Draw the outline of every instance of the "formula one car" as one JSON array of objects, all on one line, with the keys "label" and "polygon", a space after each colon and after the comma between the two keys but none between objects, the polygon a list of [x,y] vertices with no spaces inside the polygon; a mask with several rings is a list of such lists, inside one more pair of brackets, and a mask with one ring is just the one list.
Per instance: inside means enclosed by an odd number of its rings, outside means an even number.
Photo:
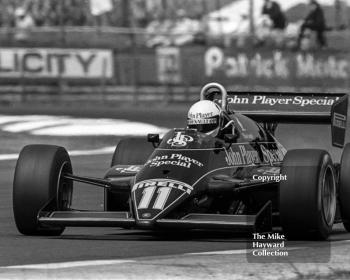
[{"label": "formula one car", "polygon": [[[228,93],[221,84],[211,83],[202,88],[201,100],[215,100],[235,125],[236,131],[219,138],[204,134],[192,128],[172,129],[161,138],[157,135],[148,135],[148,139],[134,138],[119,141],[113,156],[111,167],[102,179],[73,175],[70,157],[63,147],[43,145],[26,146],[20,153],[15,172],[13,188],[13,207],[15,220],[18,230],[24,235],[60,235],[66,227],[114,227],[148,229],[225,230],[236,232],[271,232],[274,226],[281,228],[288,238],[302,238],[327,239],[335,223],[343,222],[346,229],[350,232],[350,144],[345,145],[340,163],[334,164],[328,151],[311,149],[286,150],[275,138],[277,123],[295,123],[330,124],[332,129],[332,144],[343,149],[347,124],[348,95],[332,94],[257,93]],[[104,212],[77,210],[71,208],[74,181],[105,188]]]}]

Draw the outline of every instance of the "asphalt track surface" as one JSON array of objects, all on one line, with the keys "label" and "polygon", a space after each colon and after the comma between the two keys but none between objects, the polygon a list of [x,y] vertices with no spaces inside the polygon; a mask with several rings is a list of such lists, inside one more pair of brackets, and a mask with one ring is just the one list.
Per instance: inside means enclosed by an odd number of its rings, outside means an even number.
[{"label": "asphalt track surface", "polygon": [[[69,228],[59,237],[29,237],[20,235],[17,231],[14,222],[12,210],[12,184],[15,160],[0,161],[0,267],[19,265],[78,261],[131,259],[143,257],[150,258],[173,255],[180,255],[188,253],[234,250],[243,250],[247,249],[246,237],[228,234],[198,233],[189,234],[176,232],[154,233],[145,231],[129,230],[113,228]],[[307,127],[300,128],[296,127],[281,127],[280,135],[287,147],[322,147],[331,148],[328,140],[329,130],[320,126],[315,128]],[[110,164],[111,155],[94,156],[80,156],[72,158],[73,166],[76,174],[101,177]],[[77,208],[103,210],[103,193],[101,189],[78,184],[75,188],[73,207]],[[330,245],[341,243],[350,239],[350,235],[341,226],[336,228],[330,239]],[[289,247],[304,248],[324,248],[327,243],[306,241],[289,242]],[[332,149],[332,154],[336,160],[339,158],[340,152]],[[163,125],[170,124],[160,117]],[[180,122],[179,118],[174,118],[176,124]],[[302,132],[306,132],[307,136],[301,136]],[[154,119],[152,123],[158,123]],[[350,243],[344,243],[349,247]],[[324,252],[320,249],[320,254]]]}]

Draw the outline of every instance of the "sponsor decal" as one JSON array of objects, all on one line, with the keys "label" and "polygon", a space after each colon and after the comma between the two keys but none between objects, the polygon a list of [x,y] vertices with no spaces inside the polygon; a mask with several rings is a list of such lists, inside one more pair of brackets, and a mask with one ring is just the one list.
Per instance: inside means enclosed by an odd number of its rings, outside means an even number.
[{"label": "sponsor decal", "polygon": [[269,149],[262,145],[260,145],[261,150],[263,155],[263,162],[266,163],[272,163],[279,162],[283,161],[286,151],[284,147],[280,146],[279,146],[275,149]]},{"label": "sponsor decal", "polygon": [[[135,195],[135,205],[138,210],[138,214],[144,219],[148,219],[155,216],[167,207],[173,202],[177,200],[181,197],[186,194],[190,195],[193,190],[191,186],[185,183],[178,181],[166,179],[153,179],[139,182],[133,186],[132,191]],[[148,212],[143,212],[146,210]]]},{"label": "sponsor decal", "polygon": [[245,97],[241,97],[234,95],[228,98],[228,103],[238,105],[244,104],[249,105],[266,105],[270,106],[283,105],[293,105],[302,107],[311,106],[332,106],[340,97],[318,97],[302,96],[278,97],[262,95],[254,95]]},{"label": "sponsor decal", "polygon": [[211,47],[206,52],[204,56],[205,70],[205,75],[211,78],[220,74],[227,78],[262,78],[268,80],[278,79],[279,80],[289,80],[295,77],[299,79],[317,78],[320,79],[348,79],[350,67],[348,59],[341,55],[326,55],[300,54],[292,55],[277,51],[267,54],[256,52],[244,52],[226,53],[223,49],[216,47]]},{"label": "sponsor decal", "polygon": [[176,47],[158,47],[156,51],[158,81],[162,83],[166,83],[175,84],[181,83],[182,79],[182,71],[181,58],[180,49]]},{"label": "sponsor decal", "polygon": [[196,113],[190,112],[188,116],[189,118],[194,119],[210,118],[212,118],[214,114],[213,112],[209,112],[205,113],[199,112]]},{"label": "sponsor decal", "polygon": [[268,149],[263,145],[259,145],[262,155],[262,159],[261,159],[257,150],[251,149],[249,145],[239,145],[232,147],[228,150],[226,150],[226,157],[225,157],[227,164],[231,166],[244,165],[248,165],[261,163],[273,163],[282,161],[287,151],[284,147],[278,144],[276,149]]},{"label": "sponsor decal", "polygon": [[238,149],[233,150],[232,147],[228,150],[227,149],[227,154],[225,158],[228,165],[232,166],[241,165],[246,165],[258,163],[261,161],[258,152],[255,150],[247,150],[247,146],[243,145],[238,145]]},{"label": "sponsor decal", "polygon": [[167,143],[173,147],[183,147],[187,146],[187,144],[194,141],[193,137],[186,135],[182,132],[176,132],[176,134],[174,138],[168,140]]},{"label": "sponsor decal", "polygon": [[334,113],[333,120],[333,126],[338,128],[345,129],[346,129],[346,125],[347,119],[345,115],[337,113]]},{"label": "sponsor decal", "polygon": [[108,78],[112,78],[114,74],[113,55],[112,50],[102,49],[70,49],[48,48],[0,48],[0,77],[15,77],[20,78],[24,77],[37,78],[59,78],[79,78],[92,79],[101,78],[102,72]]},{"label": "sponsor decal", "polygon": [[321,78],[344,79],[348,79],[349,75],[349,63],[347,59],[341,58],[331,55],[325,57],[319,58],[311,54],[304,55],[298,54],[296,57],[296,76],[304,78]]},{"label": "sponsor decal", "polygon": [[193,191],[193,187],[183,182],[173,180],[165,179],[151,179],[153,180],[148,180],[142,181],[138,183],[133,186],[132,191],[135,191],[139,189],[144,189],[150,187],[162,187],[171,188],[183,191],[189,194]]},{"label": "sponsor decal", "polygon": [[140,171],[142,167],[140,166],[129,166],[127,167],[116,167],[115,170],[120,172],[121,173],[136,173]]},{"label": "sponsor decal", "polygon": [[198,167],[204,167],[203,163],[199,162],[199,161],[183,155],[177,153],[173,153],[169,155],[157,156],[154,158],[147,161],[146,166],[153,167],[159,167],[165,165],[180,166],[178,167],[190,168],[194,165]]},{"label": "sponsor decal", "polygon": [[244,78],[252,76],[269,79],[276,78],[286,79],[290,77],[290,60],[283,56],[282,52],[274,52],[272,56],[266,57],[256,52],[254,56],[249,56],[245,53],[241,53],[234,55],[228,55],[221,49],[217,47],[212,47],[207,50],[204,57],[205,63],[205,73],[207,77],[212,77],[222,72],[227,78]]},{"label": "sponsor decal", "polygon": [[206,124],[217,124],[217,118],[210,118],[208,119],[189,119],[188,121],[188,125]]}]

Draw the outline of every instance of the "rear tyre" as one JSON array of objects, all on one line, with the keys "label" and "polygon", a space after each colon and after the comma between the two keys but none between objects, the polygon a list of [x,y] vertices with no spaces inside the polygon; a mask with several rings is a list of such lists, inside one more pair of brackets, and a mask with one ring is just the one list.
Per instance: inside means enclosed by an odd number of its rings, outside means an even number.
[{"label": "rear tyre", "polygon": [[25,235],[35,235],[52,236],[59,235],[64,231],[65,227],[53,227],[41,226],[38,222],[38,214],[41,209],[50,203],[52,210],[59,210],[63,211],[69,209],[72,201],[72,191],[73,183],[60,177],[62,173],[72,173],[71,161],[67,152],[64,148],[56,146],[42,145],[31,145],[23,148],[18,159],[15,171],[13,187],[13,208],[15,221],[18,231]]},{"label": "rear tyre", "polygon": [[347,222],[343,222],[344,227],[349,233],[350,231],[350,223]]},{"label": "rear tyre", "polygon": [[345,147],[342,154],[341,162],[340,166],[339,187],[339,202],[341,217],[343,221],[343,224],[345,228],[349,233],[350,231],[350,206],[349,202],[350,194],[350,143],[348,143]]},{"label": "rear tyre", "polygon": [[327,239],[332,229],[336,212],[336,186],[335,173],[330,155],[326,151],[318,150],[308,150],[295,150],[289,151],[285,157],[281,170],[281,174],[287,176],[287,180],[281,181],[279,193],[279,203],[281,224],[287,238],[298,239],[302,238],[323,240]]},{"label": "rear tyre", "polygon": [[[111,167],[118,165],[141,165],[145,164],[147,160],[154,150],[154,147],[143,138],[127,138],[129,139],[124,139],[119,142],[115,150],[111,163]],[[105,211],[129,211],[129,194],[123,193],[113,193],[107,190],[105,192]]]}]

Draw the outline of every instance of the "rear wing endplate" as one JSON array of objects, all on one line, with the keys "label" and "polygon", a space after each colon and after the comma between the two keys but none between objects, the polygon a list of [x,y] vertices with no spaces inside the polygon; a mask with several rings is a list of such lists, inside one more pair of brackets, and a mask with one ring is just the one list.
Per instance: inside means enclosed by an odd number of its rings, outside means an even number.
[{"label": "rear wing endplate", "polygon": [[321,124],[330,124],[332,129],[332,144],[337,147],[343,147],[344,145],[347,123],[348,101],[348,94],[302,93],[264,93],[234,92],[228,92],[227,109],[231,111],[245,115],[253,119],[258,122],[267,123],[292,123]]}]

